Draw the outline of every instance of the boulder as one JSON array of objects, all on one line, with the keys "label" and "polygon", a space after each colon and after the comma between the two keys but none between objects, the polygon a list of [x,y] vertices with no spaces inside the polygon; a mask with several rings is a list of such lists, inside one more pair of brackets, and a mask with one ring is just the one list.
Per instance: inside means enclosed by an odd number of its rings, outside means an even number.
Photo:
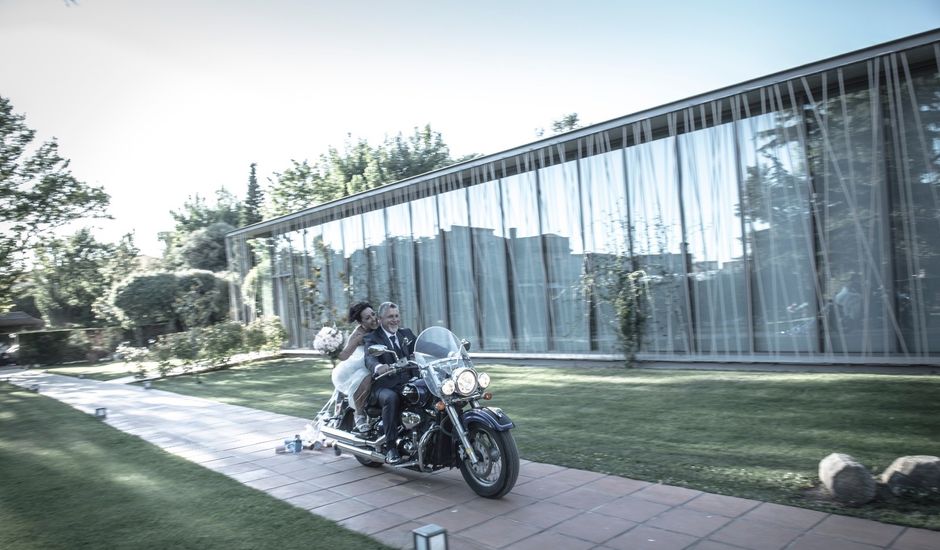
[{"label": "boulder", "polygon": [[940,490],[940,459],[936,456],[920,455],[898,457],[881,475],[879,480],[887,486],[891,493],[897,496],[913,493],[930,493],[937,494]]},{"label": "boulder", "polygon": [[848,454],[832,453],[819,462],[819,477],[822,483],[834,499],[840,502],[853,505],[860,505],[870,502],[876,496],[877,485],[870,471]]}]

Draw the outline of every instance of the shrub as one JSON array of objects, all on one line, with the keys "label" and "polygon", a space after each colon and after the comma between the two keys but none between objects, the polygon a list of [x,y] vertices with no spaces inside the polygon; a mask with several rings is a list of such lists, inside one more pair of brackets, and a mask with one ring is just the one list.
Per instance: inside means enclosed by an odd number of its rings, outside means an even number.
[{"label": "shrub", "polygon": [[236,322],[226,322],[199,329],[197,339],[200,345],[200,357],[208,361],[210,365],[217,366],[225,363],[236,353],[244,350],[244,326]]},{"label": "shrub", "polygon": [[187,271],[174,273],[150,273],[138,274],[126,280],[115,288],[112,295],[114,304],[123,323],[127,326],[139,327],[160,324],[171,325],[176,330],[210,325],[224,320],[228,317],[229,301],[228,282],[222,277],[207,271]]},{"label": "shrub", "polygon": [[24,365],[37,364],[45,365],[84,360],[94,361],[107,356],[113,351],[121,337],[121,330],[115,326],[101,329],[66,329],[17,333],[17,341],[20,345],[19,362]]},{"label": "shrub", "polygon": [[18,363],[25,365],[39,364],[44,365],[62,363],[68,347],[71,330],[61,330],[26,332],[17,334],[17,341],[19,345],[19,354]]},{"label": "shrub", "polygon": [[119,309],[123,322],[130,326],[139,326],[174,322],[176,318],[174,307],[178,284],[176,275],[172,273],[151,273],[135,275],[120,284],[114,291],[113,303]]},{"label": "shrub", "polygon": [[136,365],[135,373],[135,377],[140,378],[146,377],[146,369],[143,364],[148,358],[150,352],[148,348],[142,347],[131,347],[129,342],[122,342],[116,349],[114,353],[116,359]]},{"label": "shrub", "polygon": [[244,339],[246,349],[250,351],[278,351],[287,339],[287,333],[278,317],[273,316],[257,319],[246,326]]},{"label": "shrub", "polygon": [[173,366],[173,359],[180,360],[184,369],[188,370],[199,355],[199,347],[196,336],[193,331],[161,335],[151,346],[150,351],[151,357],[157,361],[157,367],[161,376],[165,376]]}]

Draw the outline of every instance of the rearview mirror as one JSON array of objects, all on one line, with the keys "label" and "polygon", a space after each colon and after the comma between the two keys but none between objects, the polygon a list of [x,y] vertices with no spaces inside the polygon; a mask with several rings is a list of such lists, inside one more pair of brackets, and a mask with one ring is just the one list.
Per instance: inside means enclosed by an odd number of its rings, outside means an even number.
[{"label": "rearview mirror", "polygon": [[466,339],[462,339],[461,341],[461,345],[465,350],[469,352],[471,347],[471,346],[470,342]]}]

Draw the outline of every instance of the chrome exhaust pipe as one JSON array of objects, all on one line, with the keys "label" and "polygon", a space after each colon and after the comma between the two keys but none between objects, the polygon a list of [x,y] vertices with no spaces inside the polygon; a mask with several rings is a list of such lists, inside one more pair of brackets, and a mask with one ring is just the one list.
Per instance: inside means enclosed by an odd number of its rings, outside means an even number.
[{"label": "chrome exhaust pipe", "polygon": [[385,462],[385,456],[381,454],[370,451],[370,450],[352,446],[343,442],[336,441],[333,448],[348,452],[373,461],[383,463]]},{"label": "chrome exhaust pipe", "polygon": [[360,447],[364,447],[368,443],[367,441],[355,436],[348,432],[327,426],[323,426],[321,429],[321,433],[335,440]]}]

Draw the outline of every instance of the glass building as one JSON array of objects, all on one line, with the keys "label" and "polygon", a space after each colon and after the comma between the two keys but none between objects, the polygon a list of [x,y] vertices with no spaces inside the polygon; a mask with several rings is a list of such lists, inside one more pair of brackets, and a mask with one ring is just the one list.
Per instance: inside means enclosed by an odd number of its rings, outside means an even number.
[{"label": "glass building", "polygon": [[247,322],[261,315],[279,315],[290,333],[290,348],[310,348],[320,326],[342,318],[349,304],[365,298],[375,304],[390,300],[401,305],[405,326],[418,329],[441,324],[473,342],[476,353],[563,357],[617,358],[619,325],[611,299],[590,282],[614,265],[640,274],[642,324],[637,360],[670,361],[939,364],[940,353],[940,29],[807,65],[476,159],[234,231],[227,238],[228,257],[236,277],[232,298],[234,318]]}]

